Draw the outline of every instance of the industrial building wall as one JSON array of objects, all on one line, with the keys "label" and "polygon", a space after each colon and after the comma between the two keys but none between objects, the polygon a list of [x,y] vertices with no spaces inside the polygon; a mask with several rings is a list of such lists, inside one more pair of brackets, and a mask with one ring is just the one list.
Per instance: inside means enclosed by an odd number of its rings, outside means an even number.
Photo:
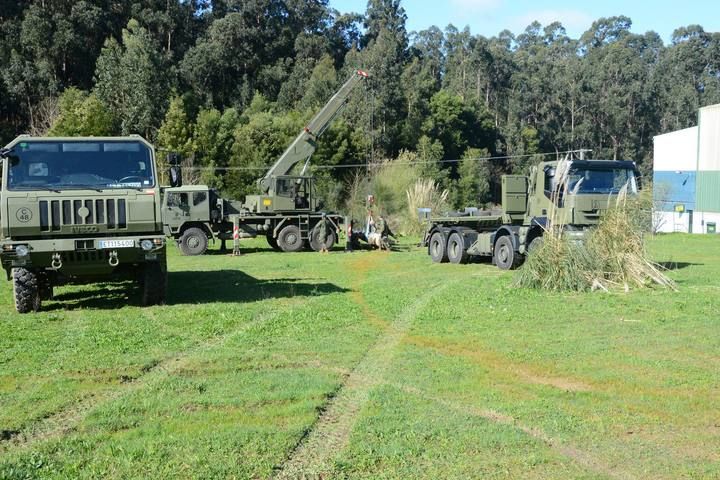
[{"label": "industrial building wall", "polygon": [[[696,210],[696,176],[698,152],[698,127],[694,127],[654,137],[653,193],[655,206],[654,222],[657,230],[663,232],[688,232],[695,221],[694,213],[691,221],[689,212]],[[680,206],[683,211],[676,211]]]},{"label": "industrial building wall", "polygon": [[698,157],[696,189],[696,211],[712,213],[720,213],[720,105],[714,105],[700,109],[699,118]]}]

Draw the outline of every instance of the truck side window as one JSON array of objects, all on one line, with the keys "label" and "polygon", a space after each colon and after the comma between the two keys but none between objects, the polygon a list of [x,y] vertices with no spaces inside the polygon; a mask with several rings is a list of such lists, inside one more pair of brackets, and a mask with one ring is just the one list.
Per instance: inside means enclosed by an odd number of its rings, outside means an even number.
[{"label": "truck side window", "polygon": [[293,191],[292,179],[276,179],[276,189],[275,194],[281,196],[288,197],[292,197],[294,192]]},{"label": "truck side window", "polygon": [[556,188],[555,175],[555,169],[545,169],[545,182],[544,189],[546,193],[552,192]]},{"label": "truck side window", "polygon": [[168,207],[175,207],[188,206],[188,197],[187,193],[169,193],[167,199],[167,203]]},{"label": "truck side window", "polygon": [[207,194],[204,192],[194,192],[193,195],[193,206],[196,206],[200,204],[205,202],[207,199]]}]

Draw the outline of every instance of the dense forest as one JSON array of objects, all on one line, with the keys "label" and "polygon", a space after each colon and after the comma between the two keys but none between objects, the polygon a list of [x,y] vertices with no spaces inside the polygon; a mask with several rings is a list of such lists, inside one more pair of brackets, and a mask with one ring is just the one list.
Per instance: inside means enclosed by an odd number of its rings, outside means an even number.
[{"label": "dense forest", "polygon": [[[522,171],[543,154],[590,148],[594,158],[634,159],[646,173],[651,165],[652,135],[694,125],[698,107],[720,102],[720,36],[695,25],[677,28],[667,46],[656,32],[634,33],[629,17],[600,18],[578,39],[570,38],[561,24],[532,24],[517,36],[506,30],[489,39],[451,25],[408,33],[401,0],[369,0],[365,13],[341,13],[331,8],[326,0],[122,0],[0,0],[0,145],[21,133],[71,135],[142,134],[161,149],[181,152],[197,173],[197,180],[211,183],[237,199],[254,188],[254,181],[355,68],[364,68],[373,76],[323,138],[312,162],[314,167],[371,164],[398,157],[415,166],[420,176],[433,178],[450,189],[456,205],[491,201],[490,179],[502,172]],[[323,193],[333,207],[340,207],[356,168],[318,168]],[[489,156],[506,158],[475,161]]]}]

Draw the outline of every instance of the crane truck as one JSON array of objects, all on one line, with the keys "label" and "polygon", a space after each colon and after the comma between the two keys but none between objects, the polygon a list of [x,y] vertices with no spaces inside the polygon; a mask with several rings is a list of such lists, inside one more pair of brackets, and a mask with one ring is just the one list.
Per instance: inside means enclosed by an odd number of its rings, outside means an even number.
[{"label": "crane truck", "polygon": [[514,269],[522,264],[527,254],[539,245],[549,221],[548,216],[553,210],[555,220],[564,225],[566,234],[580,240],[587,229],[598,224],[603,211],[608,209],[621,190],[626,187],[629,194],[637,194],[639,176],[634,162],[610,160],[574,160],[569,162],[568,193],[564,195],[553,195],[557,190],[557,172],[558,162],[544,162],[532,168],[529,175],[504,175],[501,180],[501,207],[493,210],[481,210],[471,208],[428,219],[428,226],[423,241],[433,262],[463,264],[477,258],[490,258],[497,267],[504,270]]},{"label": "crane truck", "polygon": [[[216,190],[204,185],[181,185],[180,181],[172,182],[172,187],[164,189],[162,214],[166,236],[174,238],[184,255],[202,255],[206,250],[210,239],[228,240],[236,233],[242,238],[252,238],[263,235],[273,249],[286,252],[295,252],[307,247],[319,252],[323,247],[331,247],[336,243],[343,220],[342,215],[322,212],[322,203],[316,194],[314,178],[306,174],[310,158],[316,149],[316,142],[331,124],[348,100],[353,89],[369,75],[365,72],[357,69],[351,76],[299,134],[259,181],[260,194],[246,196],[245,202],[223,199]],[[331,225],[325,239],[320,239],[318,225],[324,217]],[[300,175],[292,175],[293,169],[303,161],[304,165]],[[171,178],[181,179],[181,175],[176,172]]]}]

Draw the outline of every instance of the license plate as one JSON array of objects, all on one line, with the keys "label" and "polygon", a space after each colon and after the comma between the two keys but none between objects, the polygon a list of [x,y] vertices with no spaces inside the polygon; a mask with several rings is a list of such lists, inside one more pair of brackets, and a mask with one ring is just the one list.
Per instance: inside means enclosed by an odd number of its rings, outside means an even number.
[{"label": "license plate", "polygon": [[130,248],[135,246],[135,241],[131,239],[129,240],[100,240],[98,243],[98,248],[101,249]]}]

